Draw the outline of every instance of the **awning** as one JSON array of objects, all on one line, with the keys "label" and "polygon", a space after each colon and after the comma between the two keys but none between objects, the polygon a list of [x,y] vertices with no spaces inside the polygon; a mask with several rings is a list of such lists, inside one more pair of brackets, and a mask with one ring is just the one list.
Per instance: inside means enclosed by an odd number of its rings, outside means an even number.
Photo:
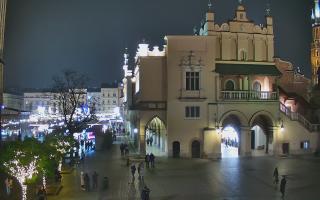
[{"label": "awning", "polygon": [[241,64],[221,63],[217,63],[215,72],[216,72],[223,75],[256,75],[275,76],[280,76],[282,75],[275,65],[251,64]]}]

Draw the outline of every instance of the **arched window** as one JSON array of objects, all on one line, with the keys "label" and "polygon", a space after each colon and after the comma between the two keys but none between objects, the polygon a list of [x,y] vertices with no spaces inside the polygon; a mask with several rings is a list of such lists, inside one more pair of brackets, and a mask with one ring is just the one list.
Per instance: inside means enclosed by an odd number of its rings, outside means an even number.
[{"label": "arched window", "polygon": [[261,91],[261,84],[257,81],[255,82],[254,82],[253,86],[253,90],[256,91]]},{"label": "arched window", "polygon": [[225,84],[225,87],[226,91],[231,91],[235,90],[235,85],[233,81],[232,80],[228,80]]}]

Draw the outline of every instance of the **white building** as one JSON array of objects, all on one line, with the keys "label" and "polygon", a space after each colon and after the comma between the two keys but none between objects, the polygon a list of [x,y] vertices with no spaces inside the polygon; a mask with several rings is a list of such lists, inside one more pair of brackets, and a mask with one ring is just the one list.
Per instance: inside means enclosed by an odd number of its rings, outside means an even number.
[{"label": "white building", "polygon": [[[234,19],[220,25],[215,22],[215,14],[210,7],[205,16],[205,21],[199,31],[195,31],[195,35],[173,35],[165,37],[165,45],[161,51],[156,47],[150,49],[148,44],[144,43],[139,45],[137,52],[135,65],[132,71],[128,69],[127,54],[125,56],[123,86],[125,93],[123,99],[126,110],[124,116],[127,123],[126,128],[136,137],[141,154],[155,151],[165,155],[174,157],[215,158],[225,157],[232,148],[236,155],[247,156],[259,154],[271,154],[275,155],[309,153],[319,148],[319,137],[320,125],[311,123],[300,113],[295,113],[280,102],[279,89],[279,83],[290,82],[291,70],[284,70],[284,64],[274,58],[274,42],[273,19],[268,8],[265,12],[265,24],[259,25],[248,19],[245,6],[240,2],[235,11]],[[153,146],[147,145],[151,138]]]},{"label": "white building", "polygon": [[10,108],[18,110],[23,110],[23,106],[24,102],[23,96],[19,94],[8,93],[4,93],[3,96],[3,104],[6,108]]}]

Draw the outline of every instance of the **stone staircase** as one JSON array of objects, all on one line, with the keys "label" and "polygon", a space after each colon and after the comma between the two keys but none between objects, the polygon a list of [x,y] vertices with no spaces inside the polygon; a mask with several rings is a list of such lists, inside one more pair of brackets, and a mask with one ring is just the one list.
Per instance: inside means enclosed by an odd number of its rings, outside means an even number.
[{"label": "stone staircase", "polygon": [[312,123],[301,114],[297,112],[292,112],[290,108],[286,107],[283,103],[280,102],[280,111],[287,116],[290,120],[294,121],[298,121],[301,125],[311,132],[319,132],[320,130],[320,124],[314,124]]}]

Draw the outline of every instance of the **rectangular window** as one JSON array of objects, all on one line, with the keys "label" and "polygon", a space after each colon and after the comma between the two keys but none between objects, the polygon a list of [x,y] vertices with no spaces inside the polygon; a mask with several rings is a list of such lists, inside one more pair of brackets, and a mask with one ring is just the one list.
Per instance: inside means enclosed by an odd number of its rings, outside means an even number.
[{"label": "rectangular window", "polygon": [[198,72],[186,72],[186,87],[185,85],[186,90],[192,90],[190,91],[199,90],[200,88],[200,73]]},{"label": "rectangular window", "polygon": [[185,118],[192,119],[196,119],[200,118],[200,107],[198,106],[189,106],[185,107]]},{"label": "rectangular window", "polygon": [[310,141],[302,141],[300,144],[300,148],[305,150],[310,149]]}]

